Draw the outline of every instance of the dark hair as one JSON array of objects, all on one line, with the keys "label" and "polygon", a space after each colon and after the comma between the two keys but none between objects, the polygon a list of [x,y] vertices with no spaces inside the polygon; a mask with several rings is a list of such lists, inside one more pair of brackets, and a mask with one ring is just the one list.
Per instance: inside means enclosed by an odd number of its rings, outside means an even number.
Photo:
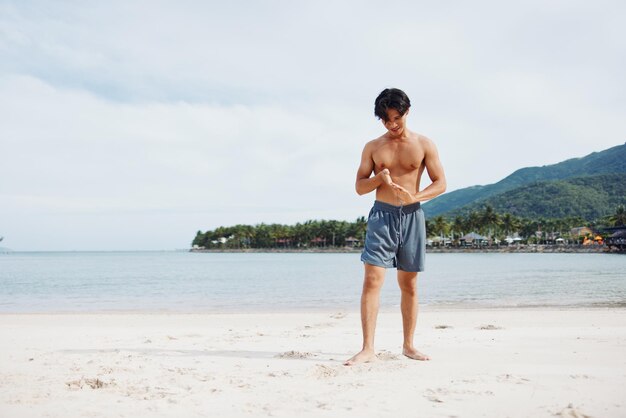
[{"label": "dark hair", "polygon": [[396,109],[402,116],[406,113],[410,107],[410,101],[407,95],[402,90],[393,88],[383,90],[375,100],[375,115],[387,123],[387,109]]}]

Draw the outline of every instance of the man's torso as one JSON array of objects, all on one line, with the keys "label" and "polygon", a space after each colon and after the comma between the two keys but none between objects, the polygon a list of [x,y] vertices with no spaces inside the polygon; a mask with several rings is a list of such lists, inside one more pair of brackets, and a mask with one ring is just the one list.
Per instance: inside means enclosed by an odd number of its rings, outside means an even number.
[{"label": "man's torso", "polygon": [[[373,141],[372,159],[374,163],[374,173],[377,174],[384,169],[388,169],[394,182],[404,187],[412,193],[418,193],[420,182],[425,166],[425,154],[423,145],[419,134],[411,132],[408,138],[400,140],[392,139],[383,136]],[[391,187],[386,184],[382,184],[376,191],[376,200],[398,206],[407,203],[399,200],[396,193]]]}]

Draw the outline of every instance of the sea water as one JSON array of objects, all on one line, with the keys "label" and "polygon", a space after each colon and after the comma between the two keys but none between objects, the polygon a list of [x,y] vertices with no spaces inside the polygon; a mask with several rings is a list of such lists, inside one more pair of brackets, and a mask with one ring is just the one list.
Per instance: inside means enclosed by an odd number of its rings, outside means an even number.
[{"label": "sea water", "polygon": [[[164,252],[18,252],[0,254],[0,313],[133,311],[150,312],[254,312],[269,311],[358,310],[363,277],[363,267],[357,253],[210,253]],[[419,274],[418,285],[421,306],[455,308],[550,307],[626,307],[626,256],[613,254],[438,253],[427,255],[425,272]],[[400,297],[395,270],[389,269],[381,295],[381,309],[394,309],[399,305]]]}]

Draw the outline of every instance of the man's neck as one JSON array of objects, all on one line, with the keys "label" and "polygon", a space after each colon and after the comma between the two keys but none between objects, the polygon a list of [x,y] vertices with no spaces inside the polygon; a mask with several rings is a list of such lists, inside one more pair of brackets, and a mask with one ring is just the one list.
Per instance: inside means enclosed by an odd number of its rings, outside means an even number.
[{"label": "man's neck", "polygon": [[393,135],[388,131],[385,135],[387,139],[394,141],[398,141],[398,142],[409,139],[410,138],[412,133],[406,127],[401,134],[396,136],[397,135]]}]

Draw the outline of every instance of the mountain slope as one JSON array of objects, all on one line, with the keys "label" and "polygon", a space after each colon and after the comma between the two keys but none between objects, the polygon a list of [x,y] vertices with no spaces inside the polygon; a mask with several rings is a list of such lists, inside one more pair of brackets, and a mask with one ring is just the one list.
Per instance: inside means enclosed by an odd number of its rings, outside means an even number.
[{"label": "mountain slope", "polygon": [[626,173],[626,143],[603,151],[593,153],[581,158],[575,158],[551,165],[539,167],[529,167],[520,169],[498,182],[493,184],[482,186],[474,186],[453,191],[440,196],[424,204],[424,210],[428,218],[445,213],[455,212],[463,206],[478,202],[513,189],[539,181],[556,180],[610,173]]},{"label": "mountain slope", "polygon": [[480,210],[486,205],[491,205],[496,212],[503,213],[507,212],[517,216],[536,219],[540,217],[551,218],[560,218],[572,216],[579,216],[587,220],[592,220],[613,213],[619,204],[626,205],[626,173],[616,173],[572,178],[564,180],[552,180],[531,183],[478,201],[444,214],[446,216],[452,216]]}]

